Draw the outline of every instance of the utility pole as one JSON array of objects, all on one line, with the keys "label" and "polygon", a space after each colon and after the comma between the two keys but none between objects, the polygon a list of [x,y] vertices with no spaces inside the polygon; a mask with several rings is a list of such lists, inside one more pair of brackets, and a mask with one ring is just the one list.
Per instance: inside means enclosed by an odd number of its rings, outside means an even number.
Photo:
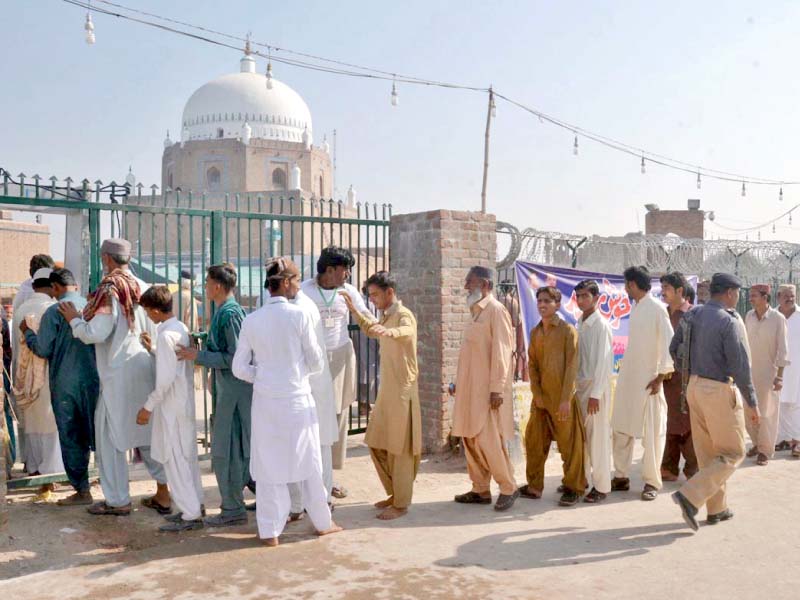
[{"label": "utility pole", "polygon": [[494,95],[492,87],[490,85],[489,92],[489,101],[487,111],[487,115],[485,135],[485,149],[484,156],[483,177],[481,199],[481,211],[484,215],[487,210],[487,199],[486,199],[489,157],[490,128],[494,103]]}]

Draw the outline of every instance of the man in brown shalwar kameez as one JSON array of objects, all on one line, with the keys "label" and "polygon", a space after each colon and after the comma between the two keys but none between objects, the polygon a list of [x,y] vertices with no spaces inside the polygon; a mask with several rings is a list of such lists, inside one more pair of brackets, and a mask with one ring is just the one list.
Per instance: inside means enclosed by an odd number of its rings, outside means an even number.
[{"label": "man in brown shalwar kameez", "polygon": [[519,494],[516,488],[513,469],[506,444],[514,435],[512,395],[514,335],[510,315],[492,293],[493,281],[492,273],[487,267],[471,267],[466,279],[465,287],[471,318],[464,331],[458,362],[456,386],[451,392],[455,394],[452,435],[462,438],[467,460],[467,468],[473,486],[469,492],[455,496],[455,502],[469,504],[491,504],[490,484],[492,477],[499,484],[500,494],[495,505],[495,510],[506,510],[512,506]]},{"label": "man in brown shalwar kameez", "polygon": [[544,469],[552,440],[557,442],[563,463],[562,495],[558,503],[563,506],[573,506],[583,494],[587,485],[584,460],[585,444],[585,431],[576,394],[576,381],[578,370],[578,335],[575,327],[565,322],[558,314],[561,301],[561,293],[556,287],[545,286],[536,290],[537,306],[542,320],[531,332],[529,347],[529,370],[533,401],[525,435],[527,484],[518,489],[522,496],[533,499],[541,498],[544,485]]},{"label": "man in brown shalwar kameez", "polygon": [[[667,404],[667,430],[665,447],[661,467],[662,481],[677,481],[680,473],[680,460],[682,454],[685,462],[683,472],[688,481],[698,470],[698,464],[692,440],[690,418],[686,398],[682,398],[683,386],[680,370],[676,369],[669,378],[662,383]],[[666,304],[673,331],[677,330],[684,316],[692,308],[685,296],[689,285],[684,275],[678,272],[673,272],[660,277],[662,299]]]}]

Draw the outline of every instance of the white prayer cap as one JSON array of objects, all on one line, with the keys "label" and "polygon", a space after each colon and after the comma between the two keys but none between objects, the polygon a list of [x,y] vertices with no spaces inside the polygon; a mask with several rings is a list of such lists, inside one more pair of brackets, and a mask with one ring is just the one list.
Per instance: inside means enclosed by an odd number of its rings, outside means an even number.
[{"label": "white prayer cap", "polygon": [[53,270],[49,268],[40,268],[34,273],[32,282],[34,287],[45,287],[50,285],[50,276]]},{"label": "white prayer cap", "polygon": [[129,257],[131,253],[131,244],[129,241],[122,238],[110,238],[103,241],[100,249],[102,254],[108,254]]}]

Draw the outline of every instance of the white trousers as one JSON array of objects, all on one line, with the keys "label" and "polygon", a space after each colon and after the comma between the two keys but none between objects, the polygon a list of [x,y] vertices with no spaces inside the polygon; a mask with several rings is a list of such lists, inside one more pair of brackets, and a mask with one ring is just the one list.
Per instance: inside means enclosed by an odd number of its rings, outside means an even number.
[{"label": "white trousers", "polygon": [[171,450],[169,458],[163,466],[166,473],[166,477],[170,492],[171,500],[182,514],[183,520],[195,520],[201,518],[201,507],[203,500],[203,491],[198,460],[196,451],[190,459],[184,455],[177,443]]},{"label": "white trousers", "polygon": [[[331,493],[333,485],[332,450],[331,446],[321,445],[321,451],[323,472],[322,476],[324,485],[327,493],[327,501],[331,502]],[[296,482],[288,484],[291,501],[291,513],[301,513],[304,508],[301,484]]]},{"label": "white trousers", "polygon": [[[644,453],[642,464],[642,478],[644,482],[660,490],[662,486],[662,482],[660,469],[666,438],[667,405],[662,396],[649,396],[645,408],[642,442]],[[635,437],[614,430],[613,437],[613,450],[615,477],[620,478],[628,478],[633,458]]]},{"label": "white trousers", "polygon": [[[106,504],[112,507],[120,507],[130,505],[128,460],[127,451],[118,451],[111,439],[109,426],[106,418],[97,418],[96,423],[96,452],[95,456],[99,473],[100,481]],[[167,480],[163,465],[152,458],[149,445],[138,448],[148,472],[159,484],[166,484]]]},{"label": "white trousers", "polygon": [[[262,481],[257,481],[256,492],[256,513],[259,537],[263,539],[276,538],[280,536],[286,524],[291,508],[291,501],[288,484],[267,484]],[[320,473],[314,473],[310,478],[298,483],[301,488],[304,506],[314,527],[320,532],[331,528],[331,513],[328,505],[326,490]]]},{"label": "white trousers", "polygon": [[579,403],[581,415],[584,423],[586,436],[585,449],[585,471],[589,488],[594,487],[599,492],[606,494],[611,491],[611,432],[609,408],[609,399],[605,397],[600,399],[599,411],[593,415],[588,415],[588,394]]},{"label": "white trousers", "polygon": [[778,437],[778,441],[800,441],[800,403],[780,403],[779,425],[780,433]]}]

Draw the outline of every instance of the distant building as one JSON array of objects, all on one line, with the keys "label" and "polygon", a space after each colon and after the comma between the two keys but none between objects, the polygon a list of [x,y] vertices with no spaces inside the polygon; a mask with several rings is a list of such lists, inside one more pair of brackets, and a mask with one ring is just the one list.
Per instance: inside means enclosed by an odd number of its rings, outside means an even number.
[{"label": "distant building", "polygon": [[647,212],[645,216],[645,235],[664,235],[673,234],[684,239],[704,239],[704,228],[705,212],[700,209],[700,200],[689,200],[687,210],[661,210],[656,204],[646,204]]}]

